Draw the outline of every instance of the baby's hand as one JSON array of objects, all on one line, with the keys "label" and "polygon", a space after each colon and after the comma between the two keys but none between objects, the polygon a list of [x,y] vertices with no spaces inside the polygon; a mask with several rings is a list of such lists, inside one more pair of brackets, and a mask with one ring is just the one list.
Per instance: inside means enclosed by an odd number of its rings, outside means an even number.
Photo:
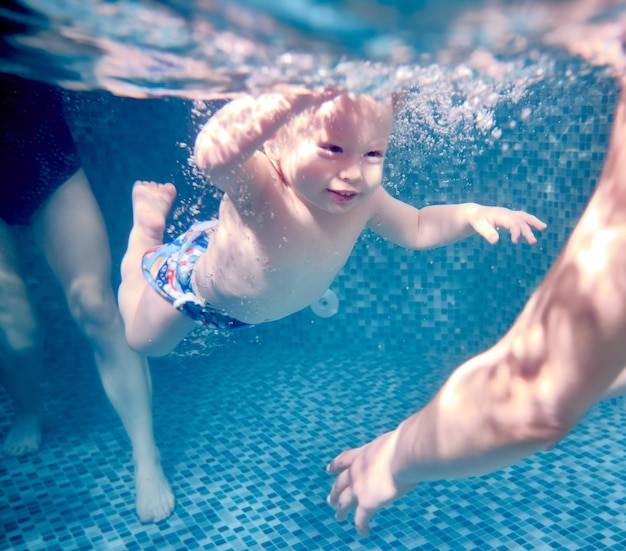
[{"label": "baby's hand", "polygon": [[511,233],[511,240],[514,244],[518,242],[520,235],[524,237],[529,244],[535,244],[537,241],[531,228],[542,231],[548,226],[536,217],[523,211],[514,211],[500,207],[490,207],[479,205],[474,205],[470,210],[468,220],[473,229],[480,235],[484,237],[489,243],[494,244],[499,240],[498,227],[506,228]]},{"label": "baby's hand", "polygon": [[310,89],[302,86],[286,85],[278,85],[273,88],[273,91],[278,93],[285,97],[296,110],[300,111],[321,103],[331,100],[345,92],[334,87],[316,88]]}]

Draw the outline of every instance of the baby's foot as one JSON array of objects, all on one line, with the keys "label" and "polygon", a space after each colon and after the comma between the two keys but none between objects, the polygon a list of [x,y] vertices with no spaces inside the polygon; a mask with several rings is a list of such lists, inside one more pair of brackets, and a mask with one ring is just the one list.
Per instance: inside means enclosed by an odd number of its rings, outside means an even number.
[{"label": "baby's foot", "polygon": [[176,196],[176,188],[170,183],[162,184],[144,181],[137,181],[133,188],[132,196],[133,218],[133,232],[139,233],[149,246],[161,244],[165,228],[166,220]]},{"label": "baby's foot", "polygon": [[136,465],[135,470],[136,500],[136,511],[141,522],[158,522],[168,517],[174,509],[174,496],[170,485],[162,470],[160,462],[146,464]]},{"label": "baby's foot", "polygon": [[3,443],[2,450],[5,455],[17,457],[35,453],[39,450],[41,442],[41,420],[39,415],[30,413],[32,414],[17,414],[13,424]]}]

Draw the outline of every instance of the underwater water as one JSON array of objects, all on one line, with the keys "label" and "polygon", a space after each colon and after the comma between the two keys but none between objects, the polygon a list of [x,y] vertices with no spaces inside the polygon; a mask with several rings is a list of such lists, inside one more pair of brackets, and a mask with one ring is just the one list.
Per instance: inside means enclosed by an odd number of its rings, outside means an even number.
[{"label": "underwater water", "polygon": [[[332,483],[324,465],[341,450],[371,440],[426,404],[454,368],[501,337],[553,261],[583,209],[600,174],[618,90],[615,78],[626,68],[622,46],[626,3],[617,1],[323,2],[301,0],[288,3],[198,1],[186,2],[33,0],[0,9],[3,26],[1,70],[58,84],[66,88],[66,115],[110,235],[115,286],[131,223],[130,188],[135,179],[173,182],[181,192],[167,231],[173,236],[193,220],[213,216],[218,201],[188,161],[199,127],[222,99],[284,83],[345,87],[351,91],[383,96],[400,86],[410,90],[394,128],[383,185],[414,206],[471,201],[528,210],[549,223],[536,246],[512,245],[505,237],[494,247],[476,237],[435,251],[406,251],[365,232],[332,287],[339,299],[338,313],[326,319],[307,309],[281,321],[225,336],[194,332],[169,357],[151,360],[155,435],[177,502],[173,515],[158,524],[142,524],[135,514],[131,446],[101,387],[89,347],[72,322],[55,281],[25,233],[23,257],[45,331],[45,432],[38,455],[0,459],[0,548],[20,550],[83,549],[410,549],[414,550],[623,549],[626,544],[626,490],[622,481],[625,409],[620,398],[603,402],[555,449],[488,476],[426,484],[375,516],[370,538],[358,538],[350,522],[337,523],[325,499]],[[12,403],[0,389],[0,436],[11,426]]]}]

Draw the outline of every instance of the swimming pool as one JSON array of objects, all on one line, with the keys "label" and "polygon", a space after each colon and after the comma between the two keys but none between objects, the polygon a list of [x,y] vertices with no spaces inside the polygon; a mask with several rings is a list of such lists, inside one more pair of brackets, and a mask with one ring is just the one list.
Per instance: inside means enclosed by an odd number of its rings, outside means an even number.
[{"label": "swimming pool", "polygon": [[[335,522],[325,500],[332,481],[323,468],[339,450],[368,441],[426,403],[456,365],[492,343],[506,330],[555,257],[585,205],[602,165],[618,87],[606,69],[569,56],[540,52],[501,81],[490,80],[477,61],[461,75],[455,63],[437,73],[418,72],[421,94],[398,126],[387,168],[389,186],[415,205],[475,201],[529,210],[550,224],[535,247],[500,242],[495,248],[476,238],[435,251],[409,252],[365,234],[332,287],[341,300],[336,316],[321,319],[307,309],[284,320],[208,341],[195,333],[170,357],[152,361],[155,429],[165,471],[177,497],[176,511],[164,522],[143,526],[135,516],[131,453],[124,431],[101,389],[87,345],[70,320],[55,285],[34,287],[46,328],[44,389],[47,427],[39,454],[18,459],[3,458],[0,467],[0,545],[9,549],[464,549],[623,549],[626,493],[621,480],[624,409],[620,398],[599,404],[570,436],[555,449],[488,476],[459,481],[424,484],[375,518],[372,537],[359,540],[350,524]],[[200,185],[190,186],[189,150],[198,128],[197,104],[179,95],[138,99],[94,90],[68,92],[67,114],[88,175],[109,226],[116,278],[130,226],[130,184],[137,179],[169,181],[186,190],[172,226],[184,225],[190,217],[210,214],[216,205]],[[445,91],[479,99],[469,114],[446,120]],[[32,283],[50,277],[30,246],[24,252]],[[11,405],[2,393],[0,434],[9,427]]]}]

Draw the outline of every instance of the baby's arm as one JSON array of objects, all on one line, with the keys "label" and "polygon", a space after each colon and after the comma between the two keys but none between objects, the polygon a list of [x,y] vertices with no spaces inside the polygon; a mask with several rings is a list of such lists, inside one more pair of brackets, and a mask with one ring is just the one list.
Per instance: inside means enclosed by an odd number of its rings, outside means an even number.
[{"label": "baby's arm", "polygon": [[227,104],[214,115],[200,131],[195,144],[195,162],[200,169],[214,177],[219,188],[227,191],[231,184],[236,185],[257,180],[254,173],[260,169],[255,155],[269,138],[291,117],[316,104],[321,103],[337,95],[338,91],[327,91],[320,93],[315,93],[305,89],[281,87],[280,91],[264,94],[258,97],[247,96],[234,100]]},{"label": "baby's arm", "polygon": [[425,249],[439,247],[463,239],[477,232],[493,245],[499,238],[497,229],[501,227],[510,231],[512,242],[517,243],[521,235],[531,244],[537,243],[531,228],[543,230],[547,225],[534,216],[522,211],[515,211],[500,207],[491,207],[470,203],[430,206],[418,209],[394,198],[381,188],[376,199],[376,210],[368,225],[373,230],[392,242],[410,249]]}]

